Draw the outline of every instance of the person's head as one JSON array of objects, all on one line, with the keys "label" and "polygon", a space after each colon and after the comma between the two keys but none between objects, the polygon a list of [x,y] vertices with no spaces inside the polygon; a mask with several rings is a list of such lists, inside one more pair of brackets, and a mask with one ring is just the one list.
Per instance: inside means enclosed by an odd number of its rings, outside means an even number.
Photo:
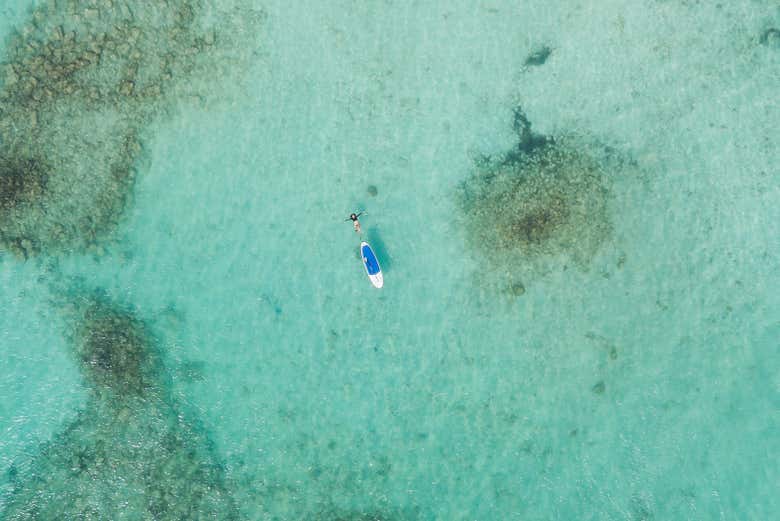
[{"label": "person's head", "polygon": [[357,214],[353,213],[350,214],[350,219],[354,221],[356,221],[358,218]]}]

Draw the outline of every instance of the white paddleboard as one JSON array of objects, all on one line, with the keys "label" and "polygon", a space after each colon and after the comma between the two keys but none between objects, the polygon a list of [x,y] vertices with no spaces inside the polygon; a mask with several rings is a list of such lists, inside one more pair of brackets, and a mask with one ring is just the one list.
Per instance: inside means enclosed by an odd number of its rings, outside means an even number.
[{"label": "white paddleboard", "polygon": [[380,265],[374,252],[368,243],[362,240],[360,247],[361,257],[369,279],[375,288],[379,288],[383,287],[383,276]]}]

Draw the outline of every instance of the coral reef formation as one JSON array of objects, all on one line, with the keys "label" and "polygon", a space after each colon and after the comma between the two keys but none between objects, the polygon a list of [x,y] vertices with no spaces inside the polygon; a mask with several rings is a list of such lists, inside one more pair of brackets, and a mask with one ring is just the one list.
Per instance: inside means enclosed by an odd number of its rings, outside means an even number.
[{"label": "coral reef formation", "polygon": [[168,520],[195,519],[241,519],[211,442],[197,423],[185,420],[185,414],[167,394],[165,374],[158,348],[149,328],[131,311],[113,303],[101,294],[74,299],[68,307],[72,324],[69,336],[75,356],[91,393],[87,405],[51,442],[46,443],[30,464],[12,472],[13,489],[1,517],[8,520],[91,519],[145,519]]},{"label": "coral reef formation", "polygon": [[509,294],[517,296],[525,291],[525,282],[537,275],[549,272],[558,263],[564,270],[568,262],[584,270],[602,245],[613,235],[609,207],[611,188],[609,166],[572,136],[550,137],[531,132],[531,124],[519,107],[515,112],[514,127],[518,137],[518,145],[498,158],[482,157],[476,161],[473,173],[459,188],[458,199],[468,245],[481,256],[488,259],[494,273],[499,273]]},{"label": "coral reef formation", "polygon": [[469,246],[492,261],[493,265],[507,271],[539,273],[555,258],[570,261],[584,269],[602,244],[611,237],[612,227],[608,206],[610,195],[609,178],[603,164],[572,137],[552,137],[535,134],[521,109],[516,109],[514,127],[518,135],[518,145],[500,158],[482,158],[475,163],[475,172],[460,186],[459,201]]},{"label": "coral reef formation", "polygon": [[0,69],[0,247],[24,258],[44,252],[82,251],[106,238],[115,229],[128,202],[141,150],[140,135],[152,120],[176,102],[199,94],[212,77],[220,75],[220,41],[230,41],[218,31],[227,27],[204,27],[200,20],[206,4],[197,0],[169,0],[162,2],[144,2],[136,0],[50,0],[39,4],[28,23],[9,39]]}]

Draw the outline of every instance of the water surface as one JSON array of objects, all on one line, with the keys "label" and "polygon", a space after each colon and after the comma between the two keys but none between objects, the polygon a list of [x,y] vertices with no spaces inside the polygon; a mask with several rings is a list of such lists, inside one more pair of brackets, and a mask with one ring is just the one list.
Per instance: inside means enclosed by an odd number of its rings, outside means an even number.
[{"label": "water surface", "polygon": [[[98,8],[98,20],[128,20],[141,29],[138,46],[163,38],[171,52],[195,56],[169,78],[150,53],[140,58],[134,86],[162,84],[160,94],[143,97],[119,92],[132,57],[86,66],[82,81],[108,89],[99,106],[65,94],[39,107],[29,143],[49,145],[32,151],[55,162],[50,184],[77,177],[73,198],[44,199],[50,221],[108,208],[87,241],[79,230],[20,253],[9,241],[0,253],[0,347],[0,510],[7,519],[51,519],[55,494],[82,498],[59,515],[186,520],[208,515],[242,519],[540,519],[771,519],[777,515],[778,391],[778,223],[780,49],[775,33],[780,15],[772,2],[745,1],[708,5],[672,1],[575,4],[564,2],[451,2],[447,6],[392,2],[168,2],[193,20],[176,23],[131,1],[93,4],[78,0],[79,13],[46,10],[38,24],[68,23],[79,36],[100,30],[82,10]],[[577,246],[593,230],[588,211],[567,213],[565,236],[554,226],[528,238],[560,237],[535,257],[473,241],[474,214],[463,210],[463,190],[495,172],[484,166],[510,158],[522,140],[513,125],[519,107],[534,133],[571,146],[574,156],[597,165],[600,180],[582,191],[598,199],[604,234],[586,250]],[[149,331],[134,353],[159,353],[161,360],[136,401],[113,396],[114,380],[94,379],[83,353],[93,302],[103,302],[120,338],[129,323]],[[357,258],[358,238],[344,218],[361,208],[364,237],[375,245],[386,274],[383,290],[372,289]],[[34,20],[33,8],[48,3],[13,0],[0,7],[0,34],[6,42]],[[121,149],[132,161],[131,182],[106,182],[120,131],[132,136],[141,148]],[[490,216],[542,203],[508,196],[481,200],[478,225],[490,227]],[[542,191],[574,206],[579,194],[552,180]],[[16,100],[0,105],[0,120],[31,113]],[[17,124],[5,143],[28,143]],[[217,499],[207,505],[197,490],[213,490]],[[193,494],[180,494],[183,478],[195,483]],[[99,128],[93,139],[67,129]],[[127,488],[105,487],[109,479],[125,480]],[[56,214],[76,199],[80,210]],[[185,36],[164,36],[177,23]],[[134,450],[106,450],[127,441]],[[117,10],[135,8],[129,20]]]}]

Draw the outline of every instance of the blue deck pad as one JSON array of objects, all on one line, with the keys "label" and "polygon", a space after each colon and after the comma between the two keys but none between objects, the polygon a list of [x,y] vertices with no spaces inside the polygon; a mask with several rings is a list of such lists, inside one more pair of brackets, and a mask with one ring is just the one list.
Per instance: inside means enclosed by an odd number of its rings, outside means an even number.
[{"label": "blue deck pad", "polygon": [[361,254],[368,273],[370,275],[374,275],[380,272],[380,267],[377,259],[373,251],[370,246],[366,244],[361,247]]}]

